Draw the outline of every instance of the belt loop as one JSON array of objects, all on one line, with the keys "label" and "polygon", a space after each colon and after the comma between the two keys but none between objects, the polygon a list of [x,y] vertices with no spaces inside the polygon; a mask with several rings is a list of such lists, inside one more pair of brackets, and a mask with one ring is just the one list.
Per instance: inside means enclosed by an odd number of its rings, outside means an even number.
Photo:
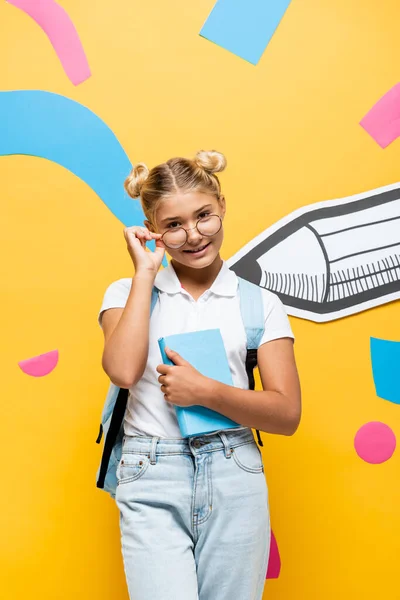
[{"label": "belt loop", "polygon": [[158,437],[153,437],[152,440],[151,444],[150,457],[150,464],[155,465],[156,463],[156,452],[157,444],[160,438]]},{"label": "belt loop", "polygon": [[231,458],[232,453],[232,449],[227,438],[226,434],[223,432],[219,432],[218,435],[219,435],[224,446],[225,457],[227,458]]}]

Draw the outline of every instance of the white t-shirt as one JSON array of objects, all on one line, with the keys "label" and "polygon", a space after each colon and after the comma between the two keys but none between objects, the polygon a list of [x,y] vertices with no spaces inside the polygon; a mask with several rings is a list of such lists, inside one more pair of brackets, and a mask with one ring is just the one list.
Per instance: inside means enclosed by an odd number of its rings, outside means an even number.
[{"label": "white t-shirt", "polygon": [[[156,275],[155,284],[159,291],[159,296],[150,320],[148,361],[143,375],[140,381],[130,389],[124,424],[125,435],[134,435],[157,436],[161,438],[177,438],[181,437],[173,405],[166,402],[160,388],[156,368],[162,361],[157,340],[163,336],[207,329],[219,328],[223,339],[234,385],[243,389],[248,389],[248,379],[245,368],[246,350],[246,335],[240,311],[237,275],[224,262],[218,275],[210,288],[196,301],[183,289],[171,264]],[[284,308],[279,298],[269,291],[262,289],[265,321],[265,329],[260,345],[269,341],[285,337],[294,337]],[[111,308],[124,308],[128,299],[132,278],[125,278],[112,283],[106,291],[99,315],[99,322],[104,311]]]}]

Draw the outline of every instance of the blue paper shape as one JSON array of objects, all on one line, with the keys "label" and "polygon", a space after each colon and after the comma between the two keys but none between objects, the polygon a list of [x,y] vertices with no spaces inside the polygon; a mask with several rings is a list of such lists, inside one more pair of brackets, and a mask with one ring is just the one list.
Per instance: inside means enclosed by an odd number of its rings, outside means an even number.
[{"label": "blue paper shape", "polygon": [[386,340],[371,337],[370,343],[372,370],[377,396],[383,399],[387,400],[396,404],[400,404],[400,342]]},{"label": "blue paper shape", "polygon": [[287,9],[291,0],[218,0],[199,34],[204,37],[255,65],[257,64]]},{"label": "blue paper shape", "polygon": [[[31,91],[20,91],[0,92],[0,155],[11,155],[18,154],[42,157],[58,164],[72,172],[91,187],[111,211],[125,226],[142,225],[145,218],[139,201],[131,199],[124,190],[123,183],[132,166],[128,157],[114,133],[95,113],[77,102],[60,95],[39,90]],[[154,241],[148,244],[154,249]]]},{"label": "blue paper shape", "polygon": [[[164,364],[173,364],[164,352],[166,346],[179,354],[203,375],[220,382],[232,386],[233,382],[223,340],[219,329],[209,329],[166,336],[158,340],[161,354]],[[224,415],[202,406],[193,405],[188,407],[175,406],[179,427],[183,438],[221,430],[240,427],[239,425]]]}]

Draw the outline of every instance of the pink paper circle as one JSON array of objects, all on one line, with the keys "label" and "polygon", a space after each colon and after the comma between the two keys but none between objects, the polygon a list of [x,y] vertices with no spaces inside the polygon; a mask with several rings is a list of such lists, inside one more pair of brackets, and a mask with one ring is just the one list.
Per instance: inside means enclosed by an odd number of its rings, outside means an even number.
[{"label": "pink paper circle", "polygon": [[354,442],[355,449],[359,457],[366,462],[373,464],[380,464],[390,459],[394,452],[396,447],[396,438],[394,433],[388,425],[380,422],[370,422],[363,425],[358,431],[355,437]]}]

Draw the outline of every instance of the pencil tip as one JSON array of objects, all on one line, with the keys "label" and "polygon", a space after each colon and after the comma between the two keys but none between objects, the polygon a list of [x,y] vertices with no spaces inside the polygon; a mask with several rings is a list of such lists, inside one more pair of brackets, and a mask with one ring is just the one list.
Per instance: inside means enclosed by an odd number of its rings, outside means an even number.
[{"label": "pencil tip", "polygon": [[259,285],[261,281],[262,275],[262,271],[260,266],[258,262],[250,257],[249,255],[245,255],[230,267],[232,271],[236,272],[236,275],[254,284]]}]

